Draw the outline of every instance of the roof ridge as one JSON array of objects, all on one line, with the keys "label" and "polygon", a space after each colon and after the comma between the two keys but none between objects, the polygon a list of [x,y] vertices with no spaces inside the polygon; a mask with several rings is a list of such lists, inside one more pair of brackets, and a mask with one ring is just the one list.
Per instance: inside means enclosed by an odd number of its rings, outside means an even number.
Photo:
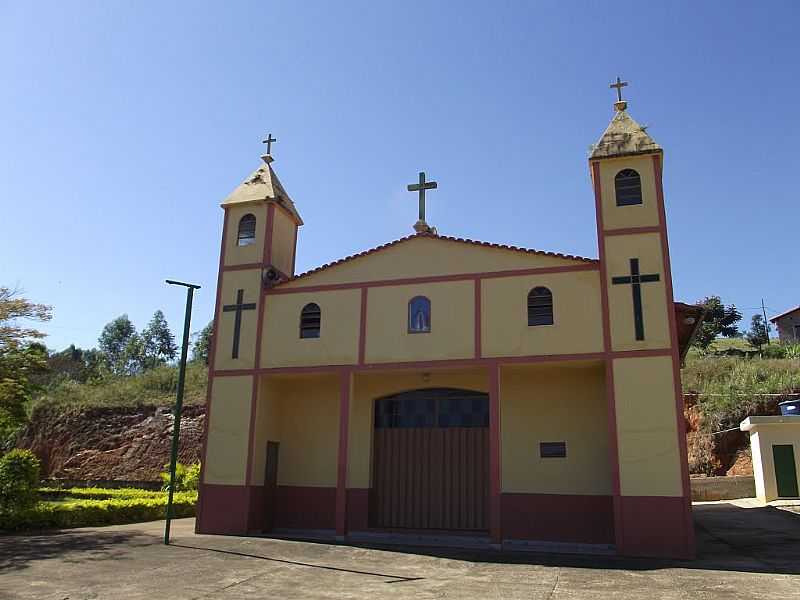
[{"label": "roof ridge", "polygon": [[324,264],[297,275],[283,282],[279,285],[297,280],[350,261],[385,249],[416,238],[426,238],[439,239],[451,242],[469,244],[498,249],[567,259],[591,263],[598,262],[598,259],[583,257],[575,255],[540,250],[509,245],[435,234],[423,231],[419,233],[415,233],[345,257]]}]

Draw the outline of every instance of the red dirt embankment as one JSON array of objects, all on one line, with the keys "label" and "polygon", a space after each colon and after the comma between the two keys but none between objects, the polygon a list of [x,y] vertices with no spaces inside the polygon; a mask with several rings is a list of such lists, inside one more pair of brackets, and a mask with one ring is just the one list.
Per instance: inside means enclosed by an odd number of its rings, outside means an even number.
[{"label": "red dirt embankment", "polygon": [[[39,408],[33,413],[32,420],[18,441],[18,447],[31,449],[42,461],[42,478],[146,480],[157,480],[159,474],[169,460],[174,419],[169,407],[142,406],[85,409]],[[184,407],[180,434],[179,461],[187,465],[200,460],[206,406],[192,405]]]}]

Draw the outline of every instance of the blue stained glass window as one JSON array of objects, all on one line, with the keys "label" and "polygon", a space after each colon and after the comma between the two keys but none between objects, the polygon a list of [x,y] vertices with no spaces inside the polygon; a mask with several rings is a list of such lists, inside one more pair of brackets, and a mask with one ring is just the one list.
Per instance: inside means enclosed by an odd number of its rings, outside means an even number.
[{"label": "blue stained glass window", "polygon": [[431,331],[431,304],[429,298],[422,296],[418,296],[411,299],[409,303],[408,330],[411,333],[426,333]]}]

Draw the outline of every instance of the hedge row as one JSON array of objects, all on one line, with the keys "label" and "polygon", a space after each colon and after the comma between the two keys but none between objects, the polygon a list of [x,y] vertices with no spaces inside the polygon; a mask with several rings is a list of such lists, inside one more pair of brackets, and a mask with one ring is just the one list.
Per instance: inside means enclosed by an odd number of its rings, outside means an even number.
[{"label": "hedge row", "polygon": [[102,500],[120,498],[159,498],[166,493],[162,491],[147,490],[136,488],[119,488],[115,489],[107,488],[39,488],[37,492],[40,499],[45,500],[58,499],[67,497],[72,498]]},{"label": "hedge row", "polygon": [[[160,520],[165,516],[167,493],[162,493],[155,497],[114,498],[102,500],[92,499],[58,503],[48,502],[39,502],[35,506],[10,513],[0,514],[0,530],[5,531],[51,529],[113,525]],[[174,495],[173,506],[173,517],[178,518],[195,516],[196,492],[179,492]]]}]

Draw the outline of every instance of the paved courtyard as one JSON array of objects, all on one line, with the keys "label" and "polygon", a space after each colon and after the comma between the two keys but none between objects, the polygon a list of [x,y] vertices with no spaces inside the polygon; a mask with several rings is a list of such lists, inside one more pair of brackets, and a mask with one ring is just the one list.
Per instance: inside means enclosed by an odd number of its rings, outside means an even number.
[{"label": "paved courtyard", "polygon": [[505,599],[642,598],[661,600],[676,598],[733,599],[743,598],[800,599],[800,515],[772,507],[746,508],[747,503],[704,503],[695,506],[699,559],[691,562],[677,562],[527,553],[500,556],[491,552],[428,548],[372,548],[270,539],[194,535],[192,518],[174,522],[174,543],[167,548],[162,543],[163,522],[65,531],[60,533],[0,537],[0,599],[44,599],[53,600],[162,598],[166,599],[313,598],[501,598]]}]

